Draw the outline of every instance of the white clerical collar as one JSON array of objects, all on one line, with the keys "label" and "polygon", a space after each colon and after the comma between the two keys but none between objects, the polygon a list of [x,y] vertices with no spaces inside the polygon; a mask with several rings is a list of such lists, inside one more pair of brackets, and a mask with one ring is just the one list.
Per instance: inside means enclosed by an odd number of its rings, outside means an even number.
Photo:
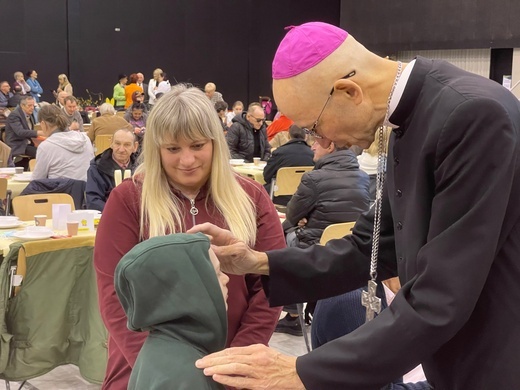
[{"label": "white clerical collar", "polygon": [[[416,60],[414,59],[406,65],[397,83],[393,94],[390,102],[389,109],[388,118],[390,118],[398,105],[403,94],[405,88],[415,64]],[[400,127],[389,122],[388,121],[388,126],[392,128],[397,128]]]}]

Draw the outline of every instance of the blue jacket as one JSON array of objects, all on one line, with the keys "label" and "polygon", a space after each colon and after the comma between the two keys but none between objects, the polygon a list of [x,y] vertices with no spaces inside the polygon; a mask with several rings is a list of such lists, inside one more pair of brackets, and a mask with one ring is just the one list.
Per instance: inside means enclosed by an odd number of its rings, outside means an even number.
[{"label": "blue jacket", "polygon": [[[112,149],[110,148],[94,158],[91,162],[87,174],[86,195],[87,205],[87,209],[94,209],[102,212],[107,201],[111,191],[115,187],[114,172],[117,169],[121,169],[117,163],[112,159]],[[132,154],[130,157],[130,161],[129,168],[133,173],[136,167],[136,155]]]},{"label": "blue jacket", "polygon": [[28,78],[26,81],[28,85],[29,85],[31,89],[29,93],[35,100],[36,102],[40,102],[40,97],[43,92],[43,89],[40,84],[36,79]]}]

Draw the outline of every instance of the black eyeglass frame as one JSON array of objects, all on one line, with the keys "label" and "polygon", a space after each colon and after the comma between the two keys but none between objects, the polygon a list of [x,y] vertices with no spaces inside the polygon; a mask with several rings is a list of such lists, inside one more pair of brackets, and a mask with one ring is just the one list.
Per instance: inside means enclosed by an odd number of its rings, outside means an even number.
[{"label": "black eyeglass frame", "polygon": [[[311,128],[312,129],[304,128],[302,129],[306,134],[313,137],[317,139],[323,139],[324,137],[316,133],[316,128],[320,119],[332,96],[335,90],[335,87],[333,86],[325,103],[318,117]],[[355,69],[340,79],[347,79],[353,77],[356,73]]]}]

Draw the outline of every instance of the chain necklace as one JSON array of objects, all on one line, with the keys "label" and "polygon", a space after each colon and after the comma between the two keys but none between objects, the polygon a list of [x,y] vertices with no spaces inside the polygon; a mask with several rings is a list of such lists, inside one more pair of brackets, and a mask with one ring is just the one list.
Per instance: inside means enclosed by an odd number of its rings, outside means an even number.
[{"label": "chain necklace", "polygon": [[377,267],[379,244],[381,221],[381,214],[383,191],[386,169],[387,141],[385,138],[385,125],[388,123],[391,99],[402,72],[402,64],[399,60],[397,63],[397,71],[395,79],[388,98],[386,112],[384,120],[382,124],[378,129],[379,140],[378,143],[378,159],[376,181],[376,197],[374,205],[374,225],[372,246],[370,268],[370,279],[368,282],[368,291],[362,293],[362,305],[366,307],[366,322],[373,319],[375,313],[379,314],[381,310],[381,299],[376,296],[376,292],[377,284],[376,280],[377,276]]}]

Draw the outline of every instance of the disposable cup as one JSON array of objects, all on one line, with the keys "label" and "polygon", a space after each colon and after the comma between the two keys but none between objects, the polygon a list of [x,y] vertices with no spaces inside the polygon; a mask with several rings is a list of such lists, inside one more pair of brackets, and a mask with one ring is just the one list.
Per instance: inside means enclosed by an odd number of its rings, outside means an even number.
[{"label": "disposable cup", "polygon": [[67,232],[69,236],[75,236],[78,234],[79,222],[80,221],[68,221],[67,224]]},{"label": "disposable cup", "polygon": [[46,227],[47,215],[35,215],[34,218],[35,226],[41,226]]},{"label": "disposable cup", "polygon": [[253,159],[254,165],[259,165],[261,160],[262,159],[258,157],[254,157]]}]

